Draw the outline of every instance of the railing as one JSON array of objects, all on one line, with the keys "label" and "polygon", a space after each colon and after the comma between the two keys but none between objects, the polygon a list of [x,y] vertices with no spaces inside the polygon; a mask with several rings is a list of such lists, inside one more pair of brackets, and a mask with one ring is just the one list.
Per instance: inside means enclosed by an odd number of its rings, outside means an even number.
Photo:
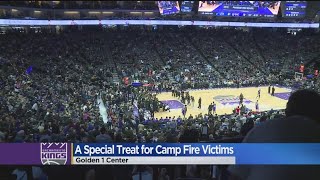
[{"label": "railing", "polygon": [[14,19],[0,19],[0,25],[25,25],[32,26],[36,25],[40,26],[61,25],[168,25],[191,26],[208,26],[241,27],[264,27],[285,28],[319,28],[319,23],[261,23],[239,22],[229,22],[207,21],[189,21],[167,20],[36,20]]}]

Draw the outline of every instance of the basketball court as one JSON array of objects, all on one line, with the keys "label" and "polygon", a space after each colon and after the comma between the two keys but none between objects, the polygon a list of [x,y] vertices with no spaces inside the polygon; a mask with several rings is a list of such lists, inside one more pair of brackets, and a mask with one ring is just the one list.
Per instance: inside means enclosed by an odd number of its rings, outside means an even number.
[{"label": "basketball court", "polygon": [[[195,101],[194,105],[187,105],[188,108],[186,116],[187,117],[191,114],[194,116],[200,114],[208,114],[208,106],[214,101],[216,104],[216,113],[219,115],[227,114],[231,114],[234,108],[236,108],[239,104],[239,96],[241,92],[244,97],[243,103],[247,108],[255,110],[255,105],[258,98],[257,96],[259,88],[261,89],[261,96],[259,100],[259,107],[260,111],[265,111],[273,109],[285,109],[287,101],[289,97],[292,90],[287,88],[281,87],[275,87],[275,95],[268,94],[268,86],[263,86],[259,87],[234,88],[205,89],[201,90],[190,90],[189,93],[190,95],[195,97]],[[185,105],[177,98],[172,96],[172,92],[165,92],[157,95],[158,99],[164,103],[169,105],[170,111],[154,113],[156,118],[167,117],[165,116],[171,117],[176,116],[174,117],[182,116],[182,107]],[[201,109],[197,108],[198,106],[198,100],[201,96],[202,102]]]}]

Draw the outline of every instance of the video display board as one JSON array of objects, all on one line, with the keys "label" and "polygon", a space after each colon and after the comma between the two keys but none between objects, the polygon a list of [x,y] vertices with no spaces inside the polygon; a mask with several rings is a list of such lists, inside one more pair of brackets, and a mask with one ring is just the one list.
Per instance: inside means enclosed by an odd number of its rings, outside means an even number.
[{"label": "video display board", "polygon": [[198,13],[202,14],[206,14],[218,16],[234,16],[239,17],[243,16],[250,17],[273,17],[277,15],[279,11],[281,1],[199,1]]},{"label": "video display board", "polygon": [[175,14],[180,12],[180,9],[178,1],[158,1],[158,5],[160,14],[162,15]]},{"label": "video display board", "polygon": [[194,1],[182,1],[181,4],[181,12],[183,12],[187,13],[191,12],[194,4]]},{"label": "video display board", "polygon": [[284,2],[283,3],[282,9],[283,14],[282,15],[283,17],[287,17],[300,18],[305,17],[307,4],[307,1],[286,1]]}]

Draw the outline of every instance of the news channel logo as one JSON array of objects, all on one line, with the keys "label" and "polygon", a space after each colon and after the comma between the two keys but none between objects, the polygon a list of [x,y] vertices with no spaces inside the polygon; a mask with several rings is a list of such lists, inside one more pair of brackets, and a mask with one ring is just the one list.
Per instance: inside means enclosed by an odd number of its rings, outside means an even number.
[{"label": "news channel logo", "polygon": [[41,148],[40,152],[41,156],[41,161],[43,165],[65,165],[67,161],[67,143],[41,143],[40,148]]}]

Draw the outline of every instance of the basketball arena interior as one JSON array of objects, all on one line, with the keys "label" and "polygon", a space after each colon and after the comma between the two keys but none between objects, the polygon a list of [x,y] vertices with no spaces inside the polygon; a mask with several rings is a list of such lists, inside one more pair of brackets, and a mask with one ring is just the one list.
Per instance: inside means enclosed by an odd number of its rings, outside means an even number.
[{"label": "basketball arena interior", "polygon": [[[320,142],[320,121],[319,100],[320,84],[318,72],[320,65],[320,40],[319,25],[320,1],[0,1],[0,143],[46,143],[50,142],[87,143],[194,143],[288,142]],[[309,180],[314,178],[309,176],[314,169],[319,180],[319,169],[307,168],[302,167],[276,171],[252,168],[245,172],[227,166],[209,165],[184,166],[182,165],[140,166],[129,165],[123,166],[17,166],[0,166],[0,179],[40,180],[63,179],[91,180],[110,179],[114,180],[141,179],[145,180],[154,179],[164,180],[181,179],[205,180],[250,179],[288,179],[276,175],[280,172],[288,172]],[[264,135],[252,132],[256,127],[265,127]],[[273,127],[272,120],[281,120],[281,126]],[[304,118],[316,123],[312,126],[303,122]],[[287,118],[297,118],[293,126]],[[293,137],[286,133],[300,132]],[[315,132],[311,137],[310,132]]]}]

